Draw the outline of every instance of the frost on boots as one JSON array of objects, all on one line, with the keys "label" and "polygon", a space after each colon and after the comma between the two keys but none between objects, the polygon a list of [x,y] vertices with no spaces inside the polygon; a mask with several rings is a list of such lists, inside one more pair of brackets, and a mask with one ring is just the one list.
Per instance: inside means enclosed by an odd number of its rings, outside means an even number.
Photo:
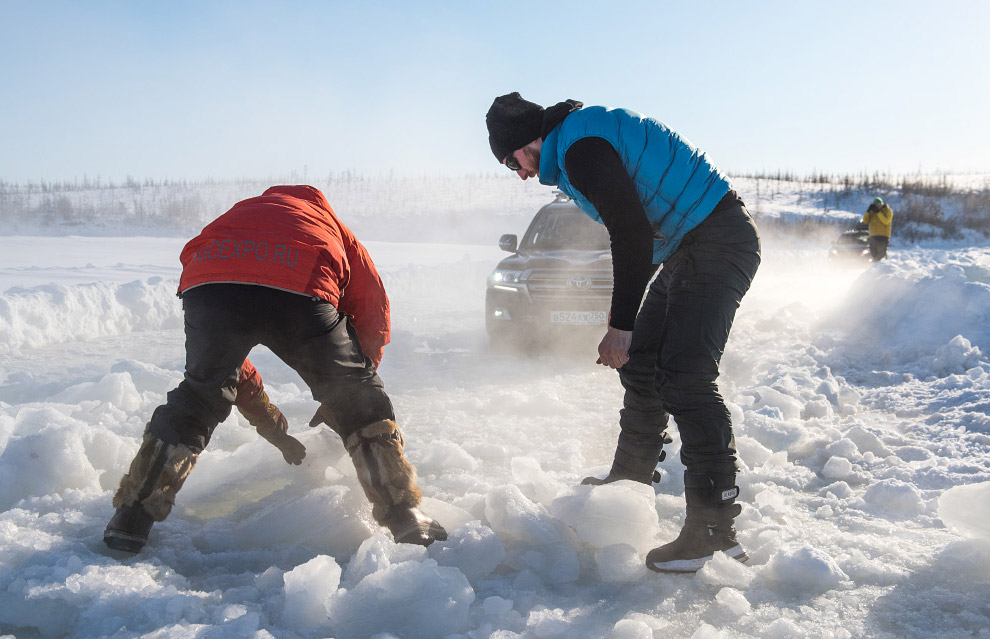
[{"label": "frost on boots", "polygon": [[739,491],[733,474],[699,473],[685,470],[684,477],[685,485],[686,513],[685,523],[677,539],[649,552],[646,559],[647,566],[654,571],[672,573],[692,573],[698,571],[718,550],[741,562],[747,561],[748,557],[737,540],[733,522],[741,510],[741,505],[734,503]]}]

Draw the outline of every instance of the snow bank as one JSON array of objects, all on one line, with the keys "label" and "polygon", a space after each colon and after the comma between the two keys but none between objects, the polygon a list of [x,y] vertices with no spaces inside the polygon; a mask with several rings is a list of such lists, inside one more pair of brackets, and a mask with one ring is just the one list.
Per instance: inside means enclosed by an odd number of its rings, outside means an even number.
[{"label": "snow bank", "polygon": [[545,507],[530,500],[514,484],[490,491],[485,497],[485,515],[493,530],[505,541],[507,553],[506,561],[520,571],[528,570],[544,581],[550,583],[566,583],[578,578],[579,566],[576,550],[569,542],[566,526],[550,514]]},{"label": "snow bank", "polygon": [[420,562],[408,561],[389,565],[363,579],[348,590],[339,590],[328,600],[326,612],[329,618],[329,625],[337,637],[359,639],[383,632],[389,632],[414,639],[427,639],[449,635],[458,631],[467,621],[469,608],[476,596],[466,577],[458,569],[440,566],[433,560],[427,559]]},{"label": "snow bank", "polygon": [[[163,331],[182,328],[181,302],[175,297],[179,272],[178,253],[184,241],[161,238],[11,238],[12,247],[34,257],[43,241],[55,244],[46,268],[27,267],[20,253],[12,253],[7,260],[17,265],[0,270],[0,355],[14,355],[25,349],[153,331]],[[444,292],[482,286],[493,265],[503,254],[492,239],[491,245],[397,245],[387,242],[366,242],[392,298],[400,303],[400,313],[419,314],[437,301],[450,298]],[[86,260],[86,267],[73,266],[73,260]],[[146,273],[162,273],[148,278]],[[12,283],[29,282],[28,286]]]},{"label": "snow bank", "polygon": [[954,487],[945,491],[938,499],[938,513],[943,522],[951,529],[968,537],[990,539],[990,481],[980,483]]},{"label": "snow bank", "polygon": [[[431,555],[440,565],[454,567],[464,574],[471,582],[475,583],[491,575],[506,557],[506,552],[501,540],[493,530],[477,521],[473,521],[454,529],[446,542],[436,544],[431,550]],[[443,519],[449,524],[451,520]]]},{"label": "snow bank", "polygon": [[286,573],[284,577],[285,606],[281,615],[285,626],[301,631],[329,632],[342,639],[367,637],[384,632],[391,632],[412,638],[426,638],[446,635],[457,631],[466,621],[468,609],[475,596],[466,577],[456,568],[442,567],[426,556],[426,548],[398,546],[378,532],[363,543],[345,573],[332,557],[318,556]]},{"label": "snow bank", "polygon": [[[888,260],[866,270],[857,280],[831,322],[857,336],[855,344],[880,361],[889,360],[904,362],[926,358],[933,373],[963,372],[981,361],[981,353],[990,353],[990,261],[984,251],[966,249],[957,251],[924,251],[914,260]],[[948,345],[951,350],[932,357],[932,351]]]},{"label": "snow bank", "polygon": [[181,307],[175,296],[177,281],[156,277],[123,284],[97,282],[72,286],[45,285],[29,289],[9,289],[0,295],[0,355],[17,354],[22,348],[35,348],[51,344],[85,340],[140,331],[163,330],[181,327]]},{"label": "snow bank", "polygon": [[821,593],[838,587],[847,577],[832,556],[818,549],[806,545],[798,548],[782,550],[773,556],[763,572],[763,576],[777,589],[782,592],[804,591],[808,592]]},{"label": "snow bank", "polygon": [[320,555],[294,568],[283,575],[285,598],[285,604],[282,614],[284,622],[290,627],[305,629],[325,625],[327,621],[327,602],[338,591],[342,572],[340,567],[332,557]]},{"label": "snow bank", "polygon": [[[440,566],[422,547],[398,545],[377,532],[362,543],[343,572],[334,559],[326,556],[318,556],[284,575],[286,605],[282,614],[286,626],[304,631],[330,632],[341,638],[360,638],[387,632],[412,638],[441,636],[455,632],[464,625],[475,594],[466,577],[457,568]],[[496,616],[508,611],[500,607]]]},{"label": "snow bank", "polygon": [[660,531],[657,515],[654,505],[654,492],[649,486],[631,481],[624,481],[595,487],[583,486],[571,489],[553,501],[551,511],[556,518],[570,526],[582,541],[597,549],[620,544],[628,545],[643,554],[654,546],[654,539]]}]

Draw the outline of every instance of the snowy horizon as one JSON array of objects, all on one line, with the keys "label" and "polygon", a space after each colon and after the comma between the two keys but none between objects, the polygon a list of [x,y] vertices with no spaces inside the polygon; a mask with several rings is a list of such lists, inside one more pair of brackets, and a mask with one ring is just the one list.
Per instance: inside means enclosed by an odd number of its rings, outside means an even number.
[{"label": "snowy horizon", "polygon": [[[767,237],[763,264],[740,309],[724,356],[719,384],[733,418],[741,465],[739,538],[751,559],[743,566],[719,554],[695,576],[659,575],[645,569],[645,552],[675,537],[685,516],[678,435],[674,424],[660,483],[651,488],[628,482],[599,487],[579,486],[582,476],[606,473],[614,450],[622,392],[616,373],[595,365],[596,337],[528,356],[490,352],[484,330],[484,280],[504,253],[491,241],[440,243],[428,228],[399,242],[384,239],[389,219],[359,234],[380,270],[392,303],[393,335],[380,369],[425,493],[424,509],[447,527],[451,539],[425,548],[397,545],[375,524],[339,438],[327,429],[306,427],[317,405],[297,375],[261,346],[251,353],[270,395],[308,450],[302,466],[290,466],[235,412],[218,427],[166,521],[155,525],[145,550],[123,559],[104,548],[101,532],[112,514],[111,495],[137,449],[145,422],[183,372],[182,313],[175,292],[184,237],[5,236],[0,271],[0,637],[271,639],[366,638],[544,639],[558,637],[642,639],[990,637],[990,240],[971,235],[955,241],[898,242],[897,217],[888,261],[873,265],[829,265],[823,237]],[[518,232],[549,191],[521,195],[509,217],[485,221],[485,233]],[[802,193],[787,191],[761,200],[768,214],[819,208]],[[448,212],[423,210],[421,219],[443,225]],[[495,189],[483,192],[481,206],[498,208]]]},{"label": "snowy horizon", "polygon": [[[11,183],[0,180],[0,217],[4,221],[1,236],[121,236],[190,237],[237,201],[258,195],[273,185],[307,183],[323,191],[339,216],[365,241],[494,244],[503,232],[523,233],[537,208],[553,200],[555,190],[532,180],[523,182],[507,171],[457,176],[438,174],[416,177],[343,172],[321,177],[292,174],[280,178],[193,182],[131,179],[116,184],[98,179],[74,183]],[[809,238],[816,242],[831,241],[837,228],[851,225],[862,217],[865,202],[882,195],[898,212],[898,240],[903,243],[962,230],[961,238],[971,243],[990,234],[990,173],[877,174],[797,176],[782,172],[733,177],[733,184],[766,234],[775,232],[775,224],[814,222],[826,229],[828,237]],[[793,231],[785,229],[792,238],[799,239]]]}]

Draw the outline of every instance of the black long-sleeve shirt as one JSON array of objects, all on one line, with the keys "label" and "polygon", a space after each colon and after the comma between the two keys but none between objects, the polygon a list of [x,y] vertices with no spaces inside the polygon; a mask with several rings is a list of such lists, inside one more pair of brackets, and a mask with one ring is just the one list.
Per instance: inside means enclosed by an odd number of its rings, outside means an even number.
[{"label": "black long-sleeve shirt", "polygon": [[593,204],[609,233],[613,267],[613,289],[609,324],[616,329],[631,331],[646,288],[657,267],[652,263],[653,251],[653,230],[633,183],[613,146],[603,138],[589,137],[574,142],[567,151],[564,159],[566,171],[572,185]]}]

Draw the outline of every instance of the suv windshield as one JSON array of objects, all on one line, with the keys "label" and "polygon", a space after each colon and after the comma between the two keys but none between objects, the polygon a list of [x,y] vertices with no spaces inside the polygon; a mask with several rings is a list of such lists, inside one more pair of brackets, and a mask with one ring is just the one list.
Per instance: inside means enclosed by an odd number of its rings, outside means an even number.
[{"label": "suv windshield", "polygon": [[591,219],[575,206],[555,206],[546,208],[536,217],[523,238],[520,250],[540,251],[555,250],[597,250],[606,251],[610,249],[609,236],[604,226]]}]

